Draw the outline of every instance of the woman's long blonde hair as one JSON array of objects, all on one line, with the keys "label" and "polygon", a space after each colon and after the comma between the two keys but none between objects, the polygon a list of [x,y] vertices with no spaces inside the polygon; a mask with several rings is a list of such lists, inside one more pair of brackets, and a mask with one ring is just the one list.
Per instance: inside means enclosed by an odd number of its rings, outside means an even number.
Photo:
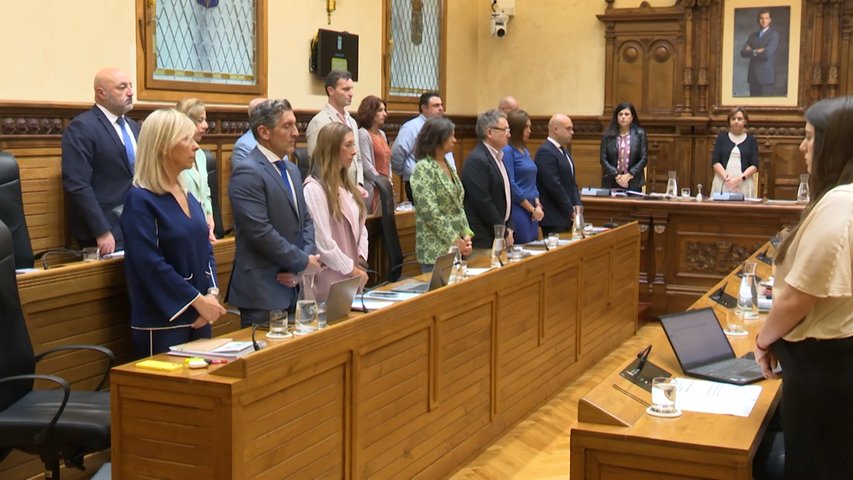
[{"label": "woman's long blonde hair", "polygon": [[[151,113],[145,120],[142,126],[138,140],[133,185],[147,189],[156,194],[163,194],[169,192],[169,184],[164,163],[165,158],[178,142],[187,138],[193,139],[196,128],[192,120],[184,114],[174,109],[159,109]],[[179,184],[184,188],[179,178]]]},{"label": "woman's long blonde hair", "polygon": [[[360,192],[349,177],[347,169],[341,165],[341,148],[347,133],[352,134],[350,127],[341,123],[334,122],[324,126],[319,132],[316,146],[311,159],[311,175],[319,181],[327,198],[330,214],[340,221],[344,217],[338,199],[338,190],[341,186],[352,195],[359,209],[360,218],[366,216],[366,210]],[[357,162],[357,157],[352,159]]]}]

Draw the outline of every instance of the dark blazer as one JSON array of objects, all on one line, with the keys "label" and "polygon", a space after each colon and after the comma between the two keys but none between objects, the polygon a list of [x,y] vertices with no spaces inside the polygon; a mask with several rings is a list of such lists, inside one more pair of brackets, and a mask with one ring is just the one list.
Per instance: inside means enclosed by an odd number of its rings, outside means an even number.
[{"label": "dark blazer", "polygon": [[[62,137],[62,170],[63,184],[71,203],[71,233],[81,243],[93,243],[96,237],[107,232],[112,232],[119,250],[123,245],[123,234],[118,225],[126,195],[132,184],[132,173],[122,140],[101,110],[95,105],[89,110],[75,117],[65,130]],[[138,139],[139,125],[128,117],[127,122],[134,136]]]},{"label": "dark blazer", "polygon": [[[745,140],[738,147],[741,154],[741,171],[745,171],[750,165],[759,168],[759,151],[756,137],[748,133]],[[720,163],[725,170],[732,151],[735,145],[729,137],[728,132],[721,132],[716,139],[712,155],[712,168],[715,163]]]},{"label": "dark blazer", "polygon": [[537,184],[544,213],[545,214],[539,225],[560,230],[568,230],[572,223],[573,206],[582,204],[574,173],[574,162],[552,143],[546,139],[536,152],[534,161],[538,169],[537,178]]},{"label": "dark blazer", "polygon": [[121,218],[121,226],[126,240],[124,264],[131,307],[131,326],[135,329],[156,329],[191,325],[200,315],[191,304],[199,294],[205,295],[209,288],[217,286],[215,261],[209,240],[205,214],[199,201],[191,194],[187,194],[190,217],[185,214],[171,194],[157,194],[145,189],[134,187],[128,193]]},{"label": "dark blazer", "polygon": [[479,142],[465,160],[460,178],[464,188],[464,208],[470,227],[474,233],[472,243],[474,248],[491,248],[494,238],[494,225],[502,225],[509,226],[508,221],[504,220],[507,207],[505,190],[503,178],[490,152],[483,143]]},{"label": "dark blazer", "polygon": [[315,254],[314,225],[306,207],[299,170],[291,161],[286,163],[297,198],[298,214],[291,197],[286,191],[279,171],[256,146],[246,159],[235,166],[229,185],[229,196],[235,221],[236,249],[229,288],[226,299],[229,304],[238,307],[263,310],[286,309],[297,301],[297,289],[284,287],[276,279],[276,274],[282,272],[298,273],[306,268],[309,254]]},{"label": "dark blazer", "polygon": [[[630,129],[631,140],[628,170],[633,177],[629,183],[629,190],[639,191],[645,183],[644,176],[644,169],[648,161],[648,151],[646,134],[643,129],[632,125]],[[602,169],[602,188],[621,188],[616,181],[618,160],[618,136],[611,136],[605,135],[602,139],[600,149],[600,161]]]},{"label": "dark blazer", "polygon": [[[760,31],[752,32],[741,51],[741,56],[749,59],[748,76],[747,80],[751,84],[771,85],[776,83],[775,68],[776,52],[778,48],[780,35],[775,28],[769,27],[766,33],[759,38]],[[755,54],[754,50],[764,48],[763,52]],[[751,50],[745,48],[750,46]]]}]

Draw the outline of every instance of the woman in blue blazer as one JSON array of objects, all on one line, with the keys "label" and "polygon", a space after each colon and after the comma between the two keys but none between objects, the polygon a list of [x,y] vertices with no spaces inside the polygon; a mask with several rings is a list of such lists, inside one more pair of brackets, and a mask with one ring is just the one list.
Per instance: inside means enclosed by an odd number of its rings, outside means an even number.
[{"label": "woman in blue blazer", "polygon": [[507,114],[507,118],[511,131],[516,133],[510,137],[508,145],[503,148],[503,159],[510,182],[511,196],[511,221],[514,233],[514,242],[521,244],[530,242],[539,238],[539,223],[544,216],[537,186],[537,175],[538,169],[526,147],[526,143],[529,139],[531,131],[531,122],[528,114],[524,110],[518,109]]},{"label": "woman in blue blazer", "polygon": [[192,167],[198,146],[194,139],[196,127],[188,117],[176,110],[156,110],[146,119],[140,133],[133,186],[128,194],[120,222],[125,238],[125,268],[131,304],[132,339],[136,353],[141,357],[168,351],[170,346],[211,336],[211,326],[225,311],[218,299],[215,262],[208,237],[209,231],[201,204],[192,194],[188,193],[179,178],[182,171]]}]

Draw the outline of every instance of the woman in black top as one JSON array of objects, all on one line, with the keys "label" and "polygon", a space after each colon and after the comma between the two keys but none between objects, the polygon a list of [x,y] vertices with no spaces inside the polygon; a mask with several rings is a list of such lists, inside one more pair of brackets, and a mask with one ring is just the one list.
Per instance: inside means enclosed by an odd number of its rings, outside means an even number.
[{"label": "woman in black top", "polygon": [[748,115],[742,107],[735,107],[728,114],[729,131],[718,134],[712,156],[712,166],[715,173],[712,185],[712,193],[725,192],[742,192],[746,198],[754,198],[758,195],[753,175],[758,172],[759,160],[758,144],[756,138],[747,132],[746,127],[748,120]]},{"label": "woman in black top", "polygon": [[602,169],[602,188],[620,188],[638,191],[645,185],[644,169],[648,161],[648,153],[646,133],[640,126],[635,108],[630,102],[622,102],[614,110],[611,122],[602,139],[600,150],[600,161]]}]

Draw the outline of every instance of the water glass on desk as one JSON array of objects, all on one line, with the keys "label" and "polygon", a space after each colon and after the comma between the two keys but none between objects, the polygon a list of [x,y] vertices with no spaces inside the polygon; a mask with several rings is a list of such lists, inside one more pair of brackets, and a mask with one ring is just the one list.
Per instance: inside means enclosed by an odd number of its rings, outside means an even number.
[{"label": "water glass on desk", "polygon": [[677,386],[674,378],[670,377],[656,377],[652,379],[651,404],[649,408],[649,413],[655,415],[669,416],[679,413],[676,407]]},{"label": "water glass on desk", "polygon": [[288,331],[288,312],[285,310],[271,310],[269,313],[269,332],[266,336],[271,339],[282,339],[290,337],[292,336]]},{"label": "water glass on desk", "polygon": [[726,328],[724,329],[724,333],[729,336],[746,336],[748,332],[746,330],[744,326],[744,318],[742,314],[731,310],[726,310]]},{"label": "water glass on desk", "polygon": [[97,261],[101,259],[100,252],[98,247],[86,247],[81,250],[82,256],[82,260],[85,262],[93,262]]},{"label": "water glass on desk", "polygon": [[549,233],[547,239],[547,243],[550,249],[551,248],[557,248],[559,245],[559,239],[560,241],[559,233]]}]

